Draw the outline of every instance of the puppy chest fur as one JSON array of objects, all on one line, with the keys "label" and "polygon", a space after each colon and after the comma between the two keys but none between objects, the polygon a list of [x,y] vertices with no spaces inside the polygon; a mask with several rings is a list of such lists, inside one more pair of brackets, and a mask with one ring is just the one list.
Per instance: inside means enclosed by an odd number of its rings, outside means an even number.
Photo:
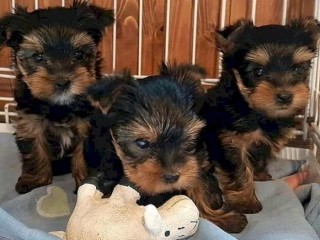
[{"label": "puppy chest fur", "polygon": [[51,160],[58,160],[64,157],[69,155],[71,157],[73,151],[79,142],[85,138],[89,127],[87,120],[81,119],[65,123],[52,122],[42,116],[38,115],[30,114],[25,114],[22,112],[18,112],[17,126],[16,133],[17,140],[25,147],[30,148],[27,145],[38,143],[43,145],[50,155]]}]

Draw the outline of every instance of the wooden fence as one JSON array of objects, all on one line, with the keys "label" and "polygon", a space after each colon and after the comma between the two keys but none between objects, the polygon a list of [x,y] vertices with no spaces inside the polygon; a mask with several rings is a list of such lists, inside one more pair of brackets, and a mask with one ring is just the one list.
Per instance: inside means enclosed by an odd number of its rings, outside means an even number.
[{"label": "wooden fence", "polygon": [[[104,73],[129,67],[134,74],[143,75],[149,75],[155,73],[161,60],[198,63],[206,68],[211,78],[216,78],[218,74],[218,56],[214,39],[214,32],[216,28],[220,28],[240,18],[246,18],[253,19],[256,25],[273,24],[283,24],[291,19],[303,16],[313,16],[318,1],[312,0],[92,0],[91,2],[103,7],[115,10],[117,18],[115,25],[107,30],[103,42],[99,45],[104,61]],[[69,6],[73,0],[1,0],[0,15],[11,11],[13,6],[20,5],[27,7],[29,11],[39,8],[45,8],[49,6]],[[10,68],[11,61],[9,49],[3,48],[0,53],[0,67]],[[0,96],[10,96],[13,84],[11,80],[0,80]]]}]

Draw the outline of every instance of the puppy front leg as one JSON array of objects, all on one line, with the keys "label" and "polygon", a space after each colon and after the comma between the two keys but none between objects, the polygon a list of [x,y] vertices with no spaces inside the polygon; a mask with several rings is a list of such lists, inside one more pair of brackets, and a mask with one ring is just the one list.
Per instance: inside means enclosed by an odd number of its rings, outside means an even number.
[{"label": "puppy front leg", "polygon": [[[259,212],[263,208],[261,204],[257,198],[255,193],[254,180],[253,169],[251,163],[240,158],[237,160],[233,161],[233,169],[228,169],[216,168],[217,175],[223,189],[223,193],[225,198],[225,201],[230,209],[236,210],[243,213],[255,213]],[[235,158],[240,155],[237,154],[232,156]]]},{"label": "puppy front leg", "polygon": [[22,173],[17,182],[15,188],[18,193],[26,193],[30,191],[35,188],[46,185],[50,184],[52,181],[52,174],[50,154],[46,146],[43,136],[39,135],[36,139],[30,139],[20,138],[19,132],[17,131],[16,141],[22,157]]},{"label": "puppy front leg", "polygon": [[271,148],[269,144],[259,142],[261,143],[257,144],[252,144],[249,149],[248,151],[249,155],[249,159],[252,165],[254,172],[254,180],[257,181],[267,181],[272,180],[272,178],[270,174],[269,174],[267,170],[268,160],[272,158],[271,152],[272,152]]},{"label": "puppy front leg", "polygon": [[186,192],[187,196],[191,198],[194,202],[198,208],[200,212],[200,216],[212,222],[227,232],[232,233],[239,233],[244,229],[247,224],[247,220],[244,214],[234,211],[226,211],[220,207],[220,209],[214,209],[218,205],[212,201],[217,200],[216,195],[217,197],[218,192],[212,192],[213,188],[209,185],[212,179],[208,180],[206,177],[200,179],[194,186],[189,188]]},{"label": "puppy front leg", "polygon": [[76,190],[80,186],[82,182],[88,175],[88,170],[86,164],[86,162],[84,156],[84,142],[83,140],[79,142],[75,149],[73,153],[72,160],[72,173],[75,180],[76,186]]}]

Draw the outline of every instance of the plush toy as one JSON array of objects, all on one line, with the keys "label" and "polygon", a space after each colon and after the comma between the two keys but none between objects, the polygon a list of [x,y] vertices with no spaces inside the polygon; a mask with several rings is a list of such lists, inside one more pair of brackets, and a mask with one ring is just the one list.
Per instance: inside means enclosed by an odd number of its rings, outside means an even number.
[{"label": "plush toy", "polygon": [[76,206],[68,222],[66,233],[62,232],[55,232],[53,234],[65,240],[160,240],[164,239],[168,240],[179,239],[183,239],[194,234],[198,228],[199,220],[199,212],[192,200],[183,195],[178,195],[171,198],[158,208],[153,205],[141,206],[136,203],[140,198],[140,194],[135,190],[129,186],[117,185],[114,189],[112,195],[108,198],[101,198],[102,194],[93,184],[84,184],[79,188]]}]

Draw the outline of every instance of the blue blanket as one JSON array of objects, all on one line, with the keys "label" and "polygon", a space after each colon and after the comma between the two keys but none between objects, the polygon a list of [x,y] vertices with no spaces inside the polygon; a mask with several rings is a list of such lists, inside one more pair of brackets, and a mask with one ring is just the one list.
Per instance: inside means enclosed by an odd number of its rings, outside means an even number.
[{"label": "blue blanket", "polygon": [[[190,240],[209,240],[213,239],[226,240],[313,240],[319,239],[320,231],[320,184],[311,184],[299,187],[295,194],[283,181],[277,180],[275,181],[256,183],[257,193],[259,199],[263,205],[263,210],[257,214],[247,215],[249,223],[242,233],[231,236],[206,220],[202,219],[197,232]],[[52,231],[65,230],[66,225],[76,201],[76,197],[73,193],[74,183],[72,177],[68,175],[55,178],[53,185],[57,191],[61,203],[59,213],[55,216],[50,215],[51,208],[44,211],[40,211],[39,206],[39,199],[43,199],[48,195],[48,191],[52,190],[52,186],[47,186],[36,189],[27,194],[18,196],[14,191],[14,185],[20,172],[20,165],[16,147],[11,135],[0,134],[0,176],[0,180],[2,187],[0,191],[0,239],[29,240],[50,240],[58,238],[46,233]],[[273,166],[272,175],[278,177],[289,174],[296,171],[302,162],[283,161],[281,164],[277,163]]]}]

